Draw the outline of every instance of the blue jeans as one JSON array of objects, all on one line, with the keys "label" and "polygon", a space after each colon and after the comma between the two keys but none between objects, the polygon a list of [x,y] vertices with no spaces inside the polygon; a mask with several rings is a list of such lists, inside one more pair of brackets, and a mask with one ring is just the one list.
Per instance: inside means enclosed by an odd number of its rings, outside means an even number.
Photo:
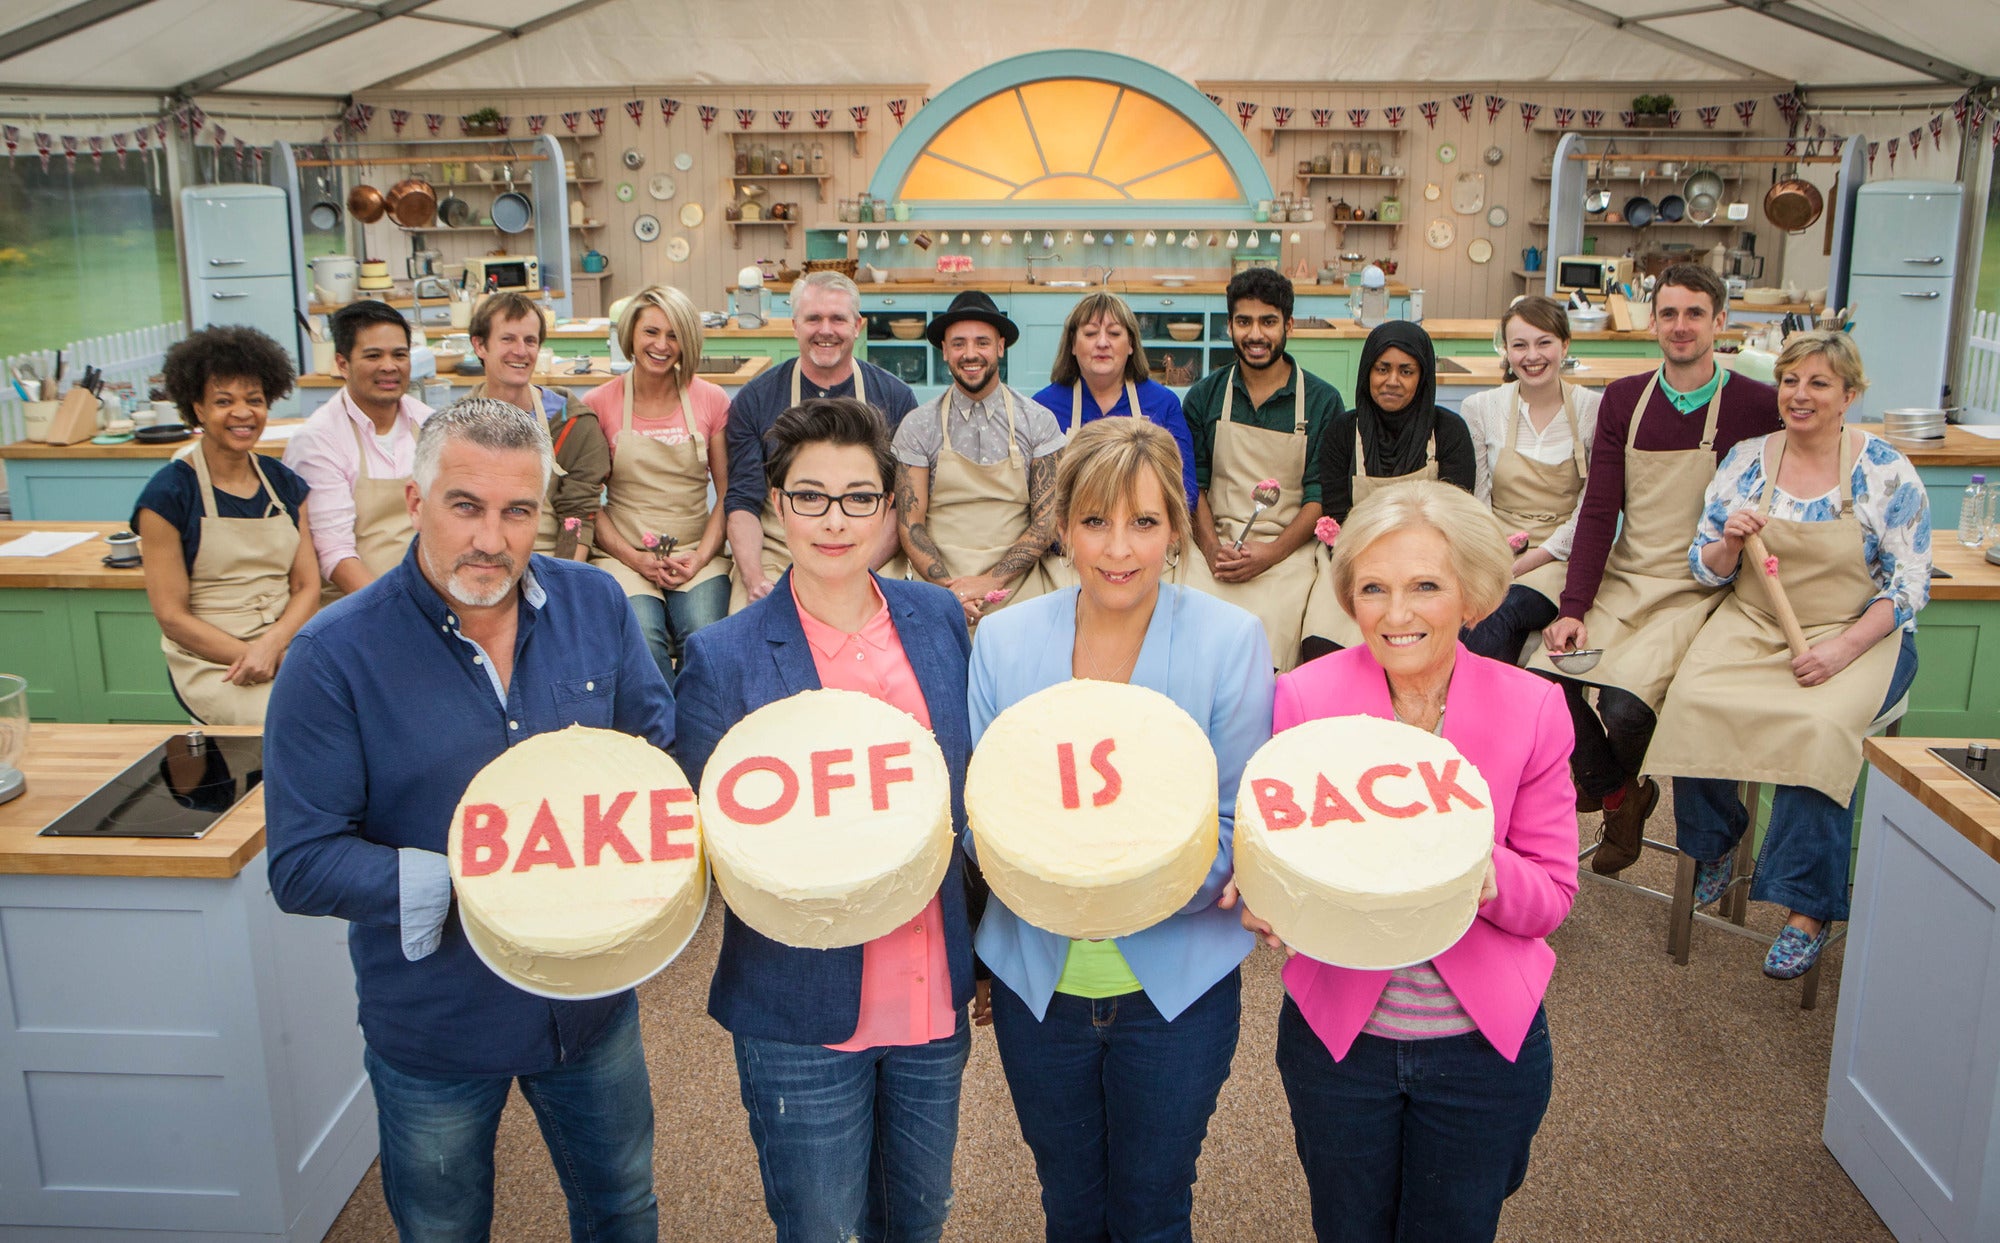
[{"label": "blue jeans", "polygon": [[[658,1235],[658,1209],[653,1187],[654,1114],[635,997],[630,996],[596,1042],[575,1062],[517,1078],[522,1092],[537,1118],[566,1196],[572,1243],[654,1243]],[[383,1192],[403,1243],[481,1243],[489,1238],[493,1211],[494,1139],[512,1080],[506,1077],[437,1079],[408,1075],[389,1066],[369,1048],[363,1058],[377,1104]]]},{"label": "blue jeans", "polygon": [[1276,1060],[1290,1106],[1296,1145],[1307,1178],[1315,1233],[1319,1243],[1460,1243],[1494,1239],[1502,1203],[1524,1182],[1532,1142],[1551,1098],[1552,1054],[1545,1012],[1537,1011],[1516,1061],[1509,1062],[1478,1032],[1436,1039],[1395,1040],[1359,1034],[1345,1058],[1336,1062],[1288,994],[1280,1013]]},{"label": "blue jeans", "polygon": [[1521,664],[1521,653],[1531,635],[1537,634],[1556,619],[1559,608],[1540,593],[1521,585],[1512,585],[1497,610],[1462,635],[1463,641],[1470,652],[1512,665]]},{"label": "blue jeans", "polygon": [[676,663],[684,661],[686,641],[696,630],[722,619],[727,613],[730,591],[729,578],[725,575],[712,578],[690,589],[666,592],[664,596],[644,595],[628,597],[648,648],[670,687],[674,684]]},{"label": "blue jeans", "polygon": [[741,1093],[758,1158],[767,1207],[780,1243],[920,1243],[939,1240],[952,1204],[952,1161],[957,1135],[961,1081],[970,1046],[970,1029],[962,1013],[954,1036],[915,1046],[892,1046],[849,1052],[738,1035],[733,1039]]},{"label": "blue jeans", "polygon": [[[1849,919],[1849,874],[1854,814],[1814,788],[1782,785],[1773,788],[1771,814],[1749,894],[1752,900],[1779,904],[1796,913],[1824,921]],[[1716,861],[1733,851],[1750,825],[1750,812],[1743,806],[1737,782],[1725,779],[1674,777],[1673,786],[1678,846],[1683,853],[1699,861]],[[1913,681],[1918,665],[1913,632],[1903,634],[1883,711],[1901,699]]]},{"label": "blue jeans", "polygon": [[1169,1024],[1142,992],[1095,1000],[1058,993],[1052,997],[1043,1021],[997,977],[990,986],[996,1040],[1022,1132],[1035,1157],[1049,1243],[1089,1243],[1106,1239],[1143,1243],[1191,1240],[1192,1191],[1200,1149],[1237,1044],[1240,1018],[1240,971],[1233,970]]}]

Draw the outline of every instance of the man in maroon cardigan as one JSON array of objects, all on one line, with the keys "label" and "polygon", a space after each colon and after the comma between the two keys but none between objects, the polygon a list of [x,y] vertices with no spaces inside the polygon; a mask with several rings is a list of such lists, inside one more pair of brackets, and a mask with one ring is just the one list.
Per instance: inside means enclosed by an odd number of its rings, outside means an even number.
[{"label": "man in maroon cardigan", "polygon": [[[1697,264],[1676,264],[1659,276],[1652,323],[1664,360],[1658,373],[1625,378],[1607,385],[1599,411],[1590,471],[1557,619],[1543,633],[1550,652],[1590,646],[1592,628],[1607,650],[1595,713],[1585,702],[1583,681],[1561,678],[1577,735],[1572,759],[1580,811],[1603,810],[1603,840],[1590,862],[1599,874],[1616,874],[1638,858],[1646,819],[1659,801],[1659,783],[1640,773],[1670,671],[1693,636],[1693,627],[1666,623],[1679,610],[1703,608],[1685,560],[1715,464],[1739,441],[1780,430],[1774,388],[1720,368],[1713,354],[1716,335],[1727,320],[1727,294],[1722,279]],[[1645,472],[1648,503],[1627,513],[1627,503],[1642,494],[1628,492],[1628,469]],[[1606,568],[1623,520],[1627,547],[1620,564]],[[1649,393],[1635,436],[1629,436],[1636,405]],[[1676,538],[1681,545],[1678,559],[1664,554]],[[1711,405],[1716,409],[1712,438],[1707,429]],[[1640,546],[1655,550],[1649,558],[1636,555]],[[1592,612],[1603,591],[1607,605]],[[1636,572],[1642,559],[1651,573]]]}]

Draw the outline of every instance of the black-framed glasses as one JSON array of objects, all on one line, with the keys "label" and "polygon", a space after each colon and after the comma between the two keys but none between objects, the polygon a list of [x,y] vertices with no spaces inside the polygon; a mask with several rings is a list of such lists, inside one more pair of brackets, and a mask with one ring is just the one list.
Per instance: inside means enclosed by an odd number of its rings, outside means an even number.
[{"label": "black-framed glasses", "polygon": [[793,512],[803,517],[817,517],[825,515],[836,500],[847,517],[866,517],[876,513],[888,495],[879,491],[858,491],[841,494],[837,497],[817,490],[782,491],[789,500]]}]

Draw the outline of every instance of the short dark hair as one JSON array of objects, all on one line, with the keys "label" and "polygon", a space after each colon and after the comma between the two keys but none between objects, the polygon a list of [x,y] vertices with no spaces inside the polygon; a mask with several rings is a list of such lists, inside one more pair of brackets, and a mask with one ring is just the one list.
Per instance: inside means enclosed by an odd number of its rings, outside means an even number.
[{"label": "short dark hair", "polygon": [[1655,288],[1677,287],[1707,295],[1711,303],[1711,313],[1720,315],[1728,310],[1727,288],[1722,278],[1701,264],[1683,262],[1670,265],[1659,276]]},{"label": "short dark hair", "polygon": [[411,338],[409,323],[399,311],[380,301],[374,300],[360,300],[344,306],[333,314],[329,320],[336,356],[351,357],[356,337],[364,327],[375,324],[392,324],[402,329],[407,344]]},{"label": "short dark hair", "polygon": [[194,405],[205,397],[209,380],[245,379],[258,381],[268,403],[275,403],[291,392],[295,376],[294,360],[283,346],[259,330],[245,326],[220,326],[195,331],[167,350],[162,367],[164,386],[186,423],[196,424]]},{"label": "short dark hair", "polygon": [[1258,300],[1276,308],[1287,321],[1294,315],[1294,290],[1291,280],[1273,268],[1253,267],[1238,273],[1230,279],[1226,287],[1226,307],[1232,315],[1237,302],[1244,299]]},{"label": "short dark hair", "polygon": [[885,419],[874,407],[853,398],[811,398],[783,412],[764,436],[767,484],[782,491],[792,463],[802,448],[819,443],[866,448],[873,454],[885,493],[891,489],[896,468]]}]

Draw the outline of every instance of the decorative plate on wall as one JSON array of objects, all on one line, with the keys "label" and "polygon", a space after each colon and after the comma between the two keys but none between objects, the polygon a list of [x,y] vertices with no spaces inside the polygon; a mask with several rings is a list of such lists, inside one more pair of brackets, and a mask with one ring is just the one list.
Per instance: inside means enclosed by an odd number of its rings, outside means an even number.
[{"label": "decorative plate on wall", "polygon": [[1475,238],[1469,243],[1467,253],[1472,262],[1476,264],[1484,264],[1490,261],[1494,253],[1492,243],[1487,238]]},{"label": "decorative plate on wall", "polygon": [[661,230],[661,225],[659,219],[651,214],[642,214],[634,221],[633,230],[635,236],[642,242],[651,242],[659,237]]},{"label": "decorative plate on wall", "polygon": [[664,173],[653,175],[648,184],[648,191],[653,200],[664,201],[672,199],[677,191],[676,183],[672,177]]},{"label": "decorative plate on wall", "polygon": [[636,148],[626,148],[621,157],[621,162],[625,168],[635,171],[643,167],[646,159],[645,154]]},{"label": "decorative plate on wall", "polygon": [[673,162],[676,169],[682,171],[686,171],[692,167],[694,160],[690,153],[683,151],[676,155]]},{"label": "decorative plate on wall", "polygon": [[689,243],[685,237],[675,236],[668,241],[665,248],[666,254],[670,261],[677,263],[686,261],[690,254],[691,248]]},{"label": "decorative plate on wall", "polygon": [[1456,160],[1457,154],[1455,146],[1450,142],[1439,144],[1436,153],[1436,157],[1439,163],[1450,164]]},{"label": "decorative plate on wall", "polygon": [[679,218],[684,227],[691,228],[699,227],[703,223],[705,212],[700,204],[691,202],[682,207]]},{"label": "decorative plate on wall", "polygon": [[1425,185],[1423,192],[1423,198],[1427,201],[1437,202],[1441,196],[1441,189],[1437,183],[1432,182]]},{"label": "decorative plate on wall", "polygon": [[615,196],[619,202],[630,202],[634,198],[635,190],[630,182],[622,182],[616,187]]},{"label": "decorative plate on wall", "polygon": [[1486,219],[1489,225],[1496,228],[1503,227],[1508,223],[1509,214],[1504,206],[1496,205],[1489,209]]},{"label": "decorative plate on wall", "polygon": [[1432,220],[1426,227],[1425,236],[1426,243],[1434,249],[1443,250],[1450,248],[1455,239],[1455,227],[1449,218],[1440,217]]}]

